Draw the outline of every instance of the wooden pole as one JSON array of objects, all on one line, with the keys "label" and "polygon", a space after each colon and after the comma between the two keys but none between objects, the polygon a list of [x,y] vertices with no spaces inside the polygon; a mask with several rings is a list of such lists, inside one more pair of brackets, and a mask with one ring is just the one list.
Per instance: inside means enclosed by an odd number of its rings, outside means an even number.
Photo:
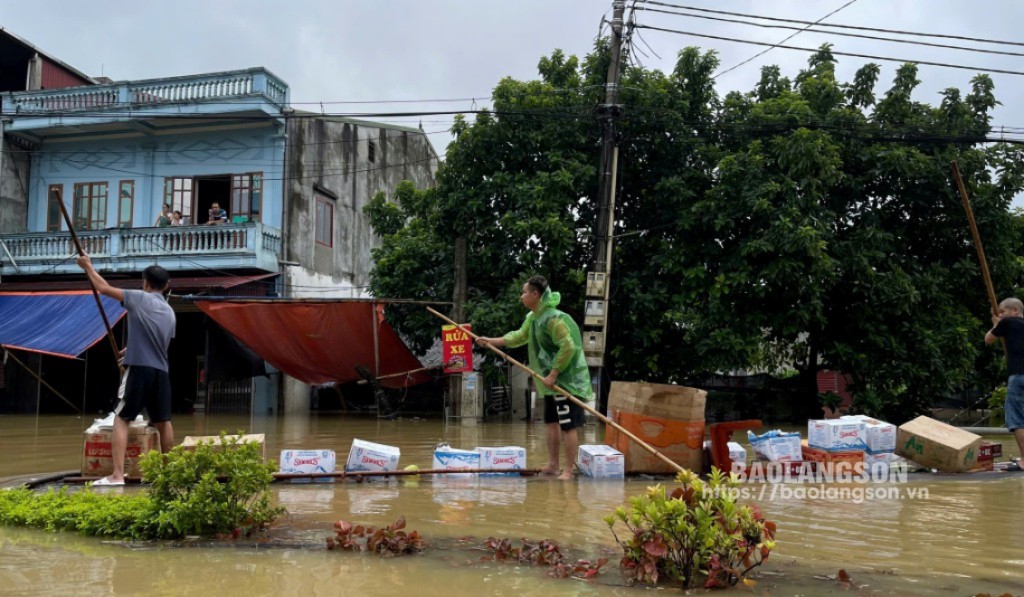
[{"label": "wooden pole", "polygon": [[[15,356],[9,349],[5,351],[16,363],[20,365],[38,381],[75,410],[80,416],[83,412],[77,408],[69,399],[64,396],[43,379],[42,379],[41,375],[34,371],[22,361]],[[37,391],[37,417],[39,413],[39,396]]]},{"label": "wooden pole", "polygon": [[[954,160],[951,164],[953,174],[967,217],[987,291],[991,306],[993,315],[998,317],[999,313],[998,301],[994,289],[980,236],[964,183],[961,176],[957,161]],[[1006,349],[1005,339],[1001,339],[1005,353]]]},{"label": "wooden pole", "polygon": [[[443,367],[440,364],[428,367],[424,367],[402,372],[394,373],[376,377],[377,381],[410,375],[411,375],[436,369]],[[369,383],[366,379],[357,380],[357,385],[363,385]]]},{"label": "wooden pole", "polygon": [[[605,416],[585,402],[574,396],[559,386],[556,385],[552,388],[608,425],[613,427],[634,441],[641,447],[679,472],[687,472],[685,468],[663,455],[654,448],[629,431]],[[543,383],[543,376],[534,371],[497,348],[487,343],[487,347],[508,362],[529,374],[534,378],[536,383]],[[426,307],[428,311],[475,339],[479,339],[477,335],[430,307]]]},{"label": "wooden pole", "polygon": [[[124,369],[120,363],[120,352],[113,334],[112,329],[104,309],[98,292],[91,279],[89,279],[90,287],[98,308],[107,333],[108,337],[120,375],[124,375]],[[59,191],[54,190],[53,192],[58,193],[58,203],[63,217],[70,233],[71,238],[79,255],[84,257],[85,253],[78,238],[72,221],[66,207],[63,202],[63,198]]]}]

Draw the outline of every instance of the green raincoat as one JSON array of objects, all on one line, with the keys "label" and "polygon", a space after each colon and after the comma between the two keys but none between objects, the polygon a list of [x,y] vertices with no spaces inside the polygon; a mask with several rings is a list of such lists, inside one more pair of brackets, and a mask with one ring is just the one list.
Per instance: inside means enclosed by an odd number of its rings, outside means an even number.
[{"label": "green raincoat", "polygon": [[[551,291],[549,287],[543,294],[536,310],[529,313],[520,329],[503,335],[506,346],[513,348],[528,344],[529,364],[534,371],[546,377],[554,368],[559,371],[556,384],[583,401],[590,401],[593,396],[589,371],[582,350],[582,340],[578,326],[570,316],[556,308],[560,301],[560,293]],[[558,395],[556,391],[535,380],[539,395]]]}]

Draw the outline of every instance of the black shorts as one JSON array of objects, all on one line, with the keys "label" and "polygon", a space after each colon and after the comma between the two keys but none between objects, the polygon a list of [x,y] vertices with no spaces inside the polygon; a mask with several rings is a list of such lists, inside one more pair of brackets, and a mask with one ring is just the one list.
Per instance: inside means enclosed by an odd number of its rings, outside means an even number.
[{"label": "black shorts", "polygon": [[578,404],[559,394],[560,395],[548,395],[544,397],[544,422],[547,424],[554,423],[558,423],[563,431],[567,431],[584,426],[584,409]]},{"label": "black shorts", "polygon": [[115,415],[128,422],[132,421],[145,409],[152,424],[171,420],[171,391],[170,380],[168,372],[148,366],[133,365],[126,368],[118,394],[119,401],[114,410]]}]

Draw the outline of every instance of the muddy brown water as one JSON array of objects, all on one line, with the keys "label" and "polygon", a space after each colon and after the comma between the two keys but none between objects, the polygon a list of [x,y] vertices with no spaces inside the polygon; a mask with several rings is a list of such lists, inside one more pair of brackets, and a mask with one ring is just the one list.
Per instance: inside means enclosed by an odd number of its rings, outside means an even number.
[{"label": "muddy brown water", "polygon": [[[529,595],[536,594],[641,595],[645,589],[626,586],[615,568],[619,553],[603,517],[654,482],[646,479],[560,482],[543,478],[451,479],[422,479],[273,486],[274,497],[290,512],[270,533],[274,547],[255,547],[250,543],[209,545],[126,544],[67,534],[0,526],[0,594],[175,595],[363,594],[368,595]],[[1024,594],[1024,474],[992,478],[911,476],[905,484],[885,485],[902,493],[876,499],[799,495],[796,484],[749,486],[768,518],[778,523],[778,547],[756,578],[755,595],[972,595],[980,592]],[[178,442],[186,435],[241,431],[266,434],[269,459],[288,448],[334,449],[343,460],[353,437],[400,446],[403,465],[429,466],[433,446],[442,440],[467,449],[479,445],[521,445],[527,449],[529,466],[541,466],[546,456],[542,426],[517,422],[464,428],[434,420],[379,421],[332,416],[249,418],[210,415],[175,419]],[[79,467],[82,431],[90,421],[69,417],[0,416],[0,479],[43,472],[71,470]],[[554,540],[577,558],[611,557],[609,565],[595,581],[548,579],[543,569],[479,561],[484,552],[473,548],[489,536]],[[337,519],[380,525],[402,515],[435,546],[420,556],[384,559],[366,555],[329,552],[320,547]],[[859,588],[852,591],[827,578],[844,568]],[[582,435],[585,443],[601,443],[603,429],[589,424]],[[1009,457],[1017,452],[1009,435],[996,437]]]}]

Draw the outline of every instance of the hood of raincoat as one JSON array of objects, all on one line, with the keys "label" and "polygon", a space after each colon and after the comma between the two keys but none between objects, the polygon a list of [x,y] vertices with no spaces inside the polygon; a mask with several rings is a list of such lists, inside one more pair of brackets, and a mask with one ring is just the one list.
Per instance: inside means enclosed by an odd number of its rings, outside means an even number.
[{"label": "hood of raincoat", "polygon": [[549,286],[541,296],[539,304],[544,307],[556,308],[560,303],[560,292],[553,292]]}]

